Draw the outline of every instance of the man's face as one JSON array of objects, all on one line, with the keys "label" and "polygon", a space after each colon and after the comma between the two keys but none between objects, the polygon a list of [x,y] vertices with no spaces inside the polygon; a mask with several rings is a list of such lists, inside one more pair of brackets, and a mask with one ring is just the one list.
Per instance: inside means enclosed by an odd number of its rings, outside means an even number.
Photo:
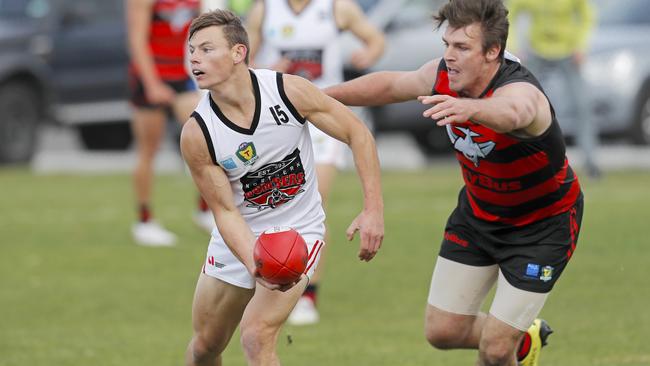
[{"label": "man's face", "polygon": [[236,63],[236,53],[234,47],[230,47],[222,32],[222,27],[216,26],[211,26],[197,31],[189,41],[191,69],[199,88],[204,89],[209,89],[227,79],[232,73],[233,68]]},{"label": "man's face", "polygon": [[480,94],[487,85],[484,80],[487,76],[488,83],[492,75],[485,75],[489,74],[488,65],[488,57],[482,47],[482,31],[479,23],[474,23],[466,27],[458,28],[447,27],[443,38],[446,48],[443,56],[447,66],[450,89],[460,94],[476,97]]}]

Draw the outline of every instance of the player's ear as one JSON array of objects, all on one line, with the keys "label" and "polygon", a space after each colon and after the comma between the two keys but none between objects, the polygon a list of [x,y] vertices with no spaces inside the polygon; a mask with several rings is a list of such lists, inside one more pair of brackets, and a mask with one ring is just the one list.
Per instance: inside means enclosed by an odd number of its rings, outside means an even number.
[{"label": "player's ear", "polygon": [[231,48],[231,55],[233,59],[233,64],[238,64],[245,61],[248,50],[246,46],[242,44],[237,44]]},{"label": "player's ear", "polygon": [[492,62],[498,59],[501,50],[501,46],[499,45],[494,45],[489,47],[486,53],[486,57],[488,61]]}]

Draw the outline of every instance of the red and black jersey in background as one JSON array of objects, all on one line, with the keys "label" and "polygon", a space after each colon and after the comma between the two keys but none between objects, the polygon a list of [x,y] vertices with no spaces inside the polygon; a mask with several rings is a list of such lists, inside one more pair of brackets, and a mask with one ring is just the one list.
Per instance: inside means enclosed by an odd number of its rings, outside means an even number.
[{"label": "red and black jersey in background", "polygon": [[[156,0],[153,5],[153,9],[149,37],[149,43],[158,75],[165,81],[174,81],[188,79],[188,74],[185,67],[185,55],[190,22],[200,14],[200,0]],[[135,67],[131,64],[131,70],[138,74]]]},{"label": "red and black jersey in background", "polygon": [[[578,179],[569,165],[566,157],[564,140],[552,107],[552,124],[541,136],[530,138],[522,138],[508,134],[498,133],[491,129],[473,122],[456,123],[446,126],[449,137],[456,151],[456,155],[461,167],[465,185],[459,197],[459,208],[464,214],[473,216],[484,221],[516,226],[523,226],[568,211],[582,194]],[[517,62],[506,59],[480,98],[489,98],[496,89],[513,82],[529,82],[544,92],[532,74]],[[445,61],[441,59],[432,93],[458,97],[456,93],[450,90]]]}]

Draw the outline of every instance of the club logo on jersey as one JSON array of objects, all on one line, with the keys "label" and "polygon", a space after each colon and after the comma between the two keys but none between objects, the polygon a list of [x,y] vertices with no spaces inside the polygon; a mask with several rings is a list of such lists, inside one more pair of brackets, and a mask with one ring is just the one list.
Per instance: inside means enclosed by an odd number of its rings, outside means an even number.
[{"label": "club logo on jersey", "polygon": [[553,275],[554,269],[552,266],[543,266],[541,270],[541,276],[538,278],[542,281],[547,282],[551,280]]},{"label": "club logo on jersey", "polygon": [[293,26],[289,24],[282,27],[282,35],[284,38],[288,38],[294,35],[294,28]]},{"label": "club logo on jersey", "polygon": [[225,159],[220,161],[219,160],[219,165],[221,165],[224,169],[228,170],[232,170],[237,168],[237,166],[235,162],[232,157],[233,156],[230,156]]},{"label": "club logo on jersey", "polygon": [[255,147],[253,142],[245,142],[240,144],[236,153],[236,156],[246,165],[252,165],[258,158]]},{"label": "club logo on jersey", "polygon": [[[493,150],[496,144],[492,141],[488,141],[480,143],[474,141],[474,137],[480,137],[481,135],[467,128],[459,127],[453,127],[450,125],[446,125],[448,135],[455,149],[460,152],[477,167],[479,166],[479,159],[484,158]],[[457,133],[455,130],[459,130],[461,134]]]},{"label": "club logo on jersey", "polygon": [[304,192],[303,186],[305,183],[305,173],[300,157],[300,151],[296,148],[292,153],[280,161],[268,164],[255,171],[248,173],[240,179],[242,186],[245,199],[247,203],[247,207],[255,208],[262,210],[269,208],[273,209],[292,200],[299,194]]}]

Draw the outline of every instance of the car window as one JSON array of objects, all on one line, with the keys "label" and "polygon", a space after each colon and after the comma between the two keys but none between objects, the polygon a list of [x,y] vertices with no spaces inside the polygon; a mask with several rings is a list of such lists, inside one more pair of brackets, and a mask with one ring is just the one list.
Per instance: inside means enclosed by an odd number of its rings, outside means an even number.
[{"label": "car window", "polygon": [[46,0],[0,0],[0,18],[7,19],[30,19],[28,18],[36,19],[44,17],[50,11],[50,3]]},{"label": "car window", "polygon": [[601,0],[596,3],[599,16],[599,23],[605,25],[615,25],[650,24],[650,1],[646,0]]}]

